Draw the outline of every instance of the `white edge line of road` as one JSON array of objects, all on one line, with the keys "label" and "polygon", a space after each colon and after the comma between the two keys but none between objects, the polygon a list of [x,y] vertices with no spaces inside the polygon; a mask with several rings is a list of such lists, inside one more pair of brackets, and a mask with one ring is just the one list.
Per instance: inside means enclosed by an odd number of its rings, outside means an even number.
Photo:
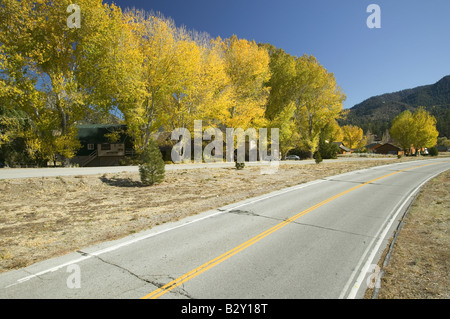
[{"label": "white edge line of road", "polygon": [[[388,216],[386,220],[378,231],[376,235],[366,249],[359,261],[355,269],[351,275],[347,283],[341,293],[338,299],[343,299],[353,281],[354,283],[346,299],[355,299],[358,292],[365,278],[368,274],[369,269],[385,238],[392,225],[404,207],[416,193],[420,190],[422,186],[435,177],[448,170],[447,168],[431,176],[425,180],[411,191],[397,206]],[[364,260],[366,261],[364,265],[361,269],[355,282],[354,279]],[[366,258],[366,257],[371,249],[370,255]],[[377,240],[375,246],[372,245]]]},{"label": "white edge line of road", "polygon": [[[290,187],[257,197],[253,199],[248,199],[238,203],[225,206],[223,207],[232,206],[226,209],[220,208],[205,213],[209,215],[195,219],[173,227],[134,238],[126,241],[91,253],[87,253],[86,255],[59,265],[30,275],[17,280],[16,282],[4,287],[5,289],[27,281],[33,278],[36,278],[47,273],[54,272],[60,269],[83,261],[121,248],[149,238],[201,221],[205,219],[223,214],[240,207],[255,203],[261,201],[293,191],[316,184],[326,181],[329,179],[366,171],[376,169],[382,167],[400,165],[405,163],[422,162],[424,161],[412,161],[410,162],[406,162],[382,165],[344,173],[336,175]],[[371,247],[372,243],[368,246]]]},{"label": "white edge line of road", "polygon": [[[87,255],[70,261],[59,265],[19,279],[14,283],[4,287],[7,288],[24,282],[50,272],[54,272],[60,269],[79,262],[104,254],[146,239],[195,223],[212,217],[226,213],[237,208],[268,199],[286,193],[326,181],[325,179],[321,179],[298,185],[280,191],[276,191],[270,194],[264,195],[252,200],[230,205],[231,207],[224,209],[219,208],[209,212],[207,216],[201,217],[170,228],[159,231],[134,238],[129,240],[91,253],[87,253]],[[214,212],[216,213],[209,213]]]}]

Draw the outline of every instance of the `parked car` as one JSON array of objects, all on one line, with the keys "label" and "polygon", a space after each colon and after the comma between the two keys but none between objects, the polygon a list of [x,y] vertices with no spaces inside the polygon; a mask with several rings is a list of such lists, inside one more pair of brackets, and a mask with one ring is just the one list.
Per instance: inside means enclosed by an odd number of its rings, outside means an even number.
[{"label": "parked car", "polygon": [[296,155],[290,155],[286,157],[286,160],[300,160],[300,157]]}]

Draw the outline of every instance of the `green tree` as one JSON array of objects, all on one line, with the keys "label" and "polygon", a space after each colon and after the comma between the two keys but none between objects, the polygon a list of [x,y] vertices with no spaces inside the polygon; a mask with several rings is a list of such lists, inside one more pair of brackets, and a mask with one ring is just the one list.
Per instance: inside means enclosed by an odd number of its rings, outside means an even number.
[{"label": "green tree", "polygon": [[323,160],[323,159],[321,155],[320,151],[316,151],[314,154],[314,156],[313,156],[315,160],[316,164],[320,164]]},{"label": "green tree", "polygon": [[139,171],[142,184],[146,186],[150,186],[156,183],[159,183],[163,181],[165,176],[165,164],[158,146],[154,140],[150,139],[148,146],[141,154],[141,162],[139,166]]},{"label": "green tree", "polygon": [[23,112],[12,107],[6,106],[7,100],[0,99],[0,162],[12,166],[23,163],[29,163],[36,162],[28,151],[26,141],[24,137],[24,133],[27,129],[28,123],[27,115]]},{"label": "green tree", "polygon": [[439,146],[450,147],[450,140],[446,137],[438,137],[437,142],[437,146]]},{"label": "green tree", "polygon": [[318,151],[324,159],[336,159],[337,157],[338,150],[338,146],[334,143],[330,141],[325,139],[325,135],[321,134],[319,139],[318,150]]},{"label": "green tree", "polygon": [[432,147],[428,149],[430,157],[431,156],[437,156],[439,152],[438,151],[437,147],[433,147],[435,146]]},{"label": "green tree", "polygon": [[319,139],[318,151],[322,156],[322,158],[327,159],[337,159],[338,147],[335,143],[329,142],[327,141],[322,138]]}]

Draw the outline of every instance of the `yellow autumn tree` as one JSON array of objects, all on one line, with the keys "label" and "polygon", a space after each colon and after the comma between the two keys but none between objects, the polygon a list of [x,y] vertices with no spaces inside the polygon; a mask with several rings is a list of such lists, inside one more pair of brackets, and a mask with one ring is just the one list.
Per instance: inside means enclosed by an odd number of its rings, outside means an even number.
[{"label": "yellow autumn tree", "polygon": [[176,128],[187,128],[192,129],[194,120],[197,119],[199,110],[199,98],[198,93],[201,74],[203,49],[192,40],[184,29],[176,29],[176,53],[173,57],[172,63],[174,70],[172,74],[173,80],[173,85],[168,95],[168,100],[166,104],[168,117],[165,125],[172,130]]},{"label": "yellow autumn tree", "polygon": [[327,140],[330,142],[335,142],[342,141],[343,137],[343,131],[342,127],[339,126],[338,122],[334,119],[330,121],[326,126],[327,130]]},{"label": "yellow autumn tree", "polygon": [[427,147],[428,148],[432,147],[436,145],[439,133],[436,128],[436,118],[426,111],[424,107],[419,107],[414,113],[413,118],[414,122],[413,127],[414,125],[415,132],[413,140],[413,144],[417,150]]},{"label": "yellow autumn tree", "polygon": [[[107,19],[106,12],[109,6],[103,5],[101,0],[81,0],[76,3],[81,9],[83,28],[70,28],[67,22],[69,14],[66,9],[73,3],[68,0],[50,2],[41,0],[2,1],[2,8],[0,24],[0,37],[2,60],[1,76],[4,87],[0,90],[3,97],[8,99],[29,117],[30,129],[25,135],[32,153],[49,159],[59,155],[64,159],[72,157],[80,146],[76,136],[76,123],[84,117],[89,108],[87,103],[89,92],[81,82],[83,72],[81,60],[92,51],[86,50],[89,39],[103,22]],[[90,69],[96,65],[89,65]]]},{"label": "yellow autumn tree", "polygon": [[188,128],[192,133],[195,119],[204,121],[203,125],[203,129],[213,126],[217,127],[226,115],[226,111],[231,104],[232,98],[231,82],[226,71],[226,67],[225,62],[221,55],[220,48],[222,42],[220,38],[214,39],[210,39],[208,35],[204,34],[199,36],[186,31],[182,28],[177,28],[177,54],[172,61],[176,66],[173,76],[176,84],[172,87],[167,104],[168,112],[168,119],[165,126],[170,130],[177,128]]},{"label": "yellow autumn tree", "polygon": [[[130,21],[130,17],[123,14],[121,8],[112,4],[111,6],[105,5],[92,8],[83,14],[83,24],[79,31],[83,36],[82,46],[77,61],[80,66],[80,71],[78,77],[83,88],[89,93],[87,96],[89,105],[95,105],[97,111],[106,115],[121,108],[126,110],[126,106],[135,104],[139,97],[138,93],[142,86],[140,72],[143,61]],[[85,23],[85,21],[99,21],[94,25]]]},{"label": "yellow autumn tree", "polygon": [[226,68],[226,62],[223,56],[223,40],[219,37],[215,39],[204,38],[200,41],[201,51],[201,56],[196,85],[195,90],[192,95],[192,102],[195,112],[195,119],[202,120],[204,129],[211,127],[218,127],[224,123],[224,119],[229,115],[228,111],[232,106],[234,100],[232,83]]},{"label": "yellow autumn tree", "polygon": [[105,4],[100,0],[80,0],[76,3],[81,9],[81,28],[71,28],[66,24],[70,0],[53,1],[37,0],[4,0],[1,5],[0,22],[0,98],[8,100],[27,115],[30,129],[24,135],[32,152],[47,158],[53,158],[57,155],[67,158],[71,158],[79,147],[76,125],[92,113],[108,115],[113,110],[121,114],[138,152],[146,149],[153,134],[161,128],[170,130],[181,126],[192,130],[194,120],[203,120],[205,126],[240,128],[280,127],[281,149],[285,152],[300,145],[313,153],[317,147],[320,132],[326,125],[341,116],[344,97],[334,78],[313,56],[294,57],[269,45],[258,45],[254,42],[232,36],[228,39],[214,39],[177,27],[173,21],[162,16],[134,9],[123,12],[118,6]]},{"label": "yellow autumn tree", "polygon": [[412,113],[408,110],[401,113],[393,120],[391,128],[389,132],[392,137],[395,141],[400,146],[405,150],[408,150],[408,153],[413,144],[414,134],[414,122]]},{"label": "yellow autumn tree", "polygon": [[345,146],[351,149],[359,149],[363,147],[366,143],[367,139],[364,137],[363,130],[357,126],[351,125],[346,125],[342,127],[342,135],[343,139],[342,140]]},{"label": "yellow autumn tree", "polygon": [[0,115],[0,147],[4,144],[6,144],[18,134],[20,130],[20,125],[18,120],[14,118],[12,118],[2,115]]},{"label": "yellow autumn tree", "polygon": [[[283,50],[268,44],[259,45],[269,53],[271,77],[267,84],[270,89],[270,93],[267,104],[265,117],[270,121],[276,119],[276,125],[292,135],[279,143],[282,149],[288,150],[294,148],[307,152],[312,156],[318,146],[320,135],[327,140],[331,138],[340,139],[339,127],[336,120],[344,115],[343,102],[346,97],[337,84],[333,74],[328,72],[313,56],[296,57],[288,54]],[[282,117],[284,122],[279,122]],[[291,113],[291,117],[285,116]],[[323,129],[327,131],[322,134]]]},{"label": "yellow autumn tree", "polygon": [[424,107],[420,107],[413,113],[407,110],[398,115],[393,121],[390,131],[390,133],[396,142],[405,150],[410,150],[413,146],[417,152],[426,147],[432,147],[436,145],[439,133],[436,128],[436,120]]},{"label": "yellow autumn tree", "polygon": [[226,70],[231,82],[233,89],[233,94],[227,116],[223,119],[223,123],[226,127],[246,129],[250,127],[255,128],[263,127],[266,123],[264,115],[265,113],[265,107],[270,89],[264,85],[270,79],[269,56],[267,52],[264,48],[260,48],[254,41],[248,41],[244,39],[238,39],[236,35],[223,41],[224,57],[226,65]]},{"label": "yellow autumn tree", "polygon": [[295,118],[298,130],[302,140],[301,148],[305,149],[312,155],[317,148],[321,131],[331,120],[340,118],[343,113],[343,102],[346,97],[337,84],[334,75],[330,73],[319,63],[315,57],[306,55],[296,59],[296,73],[294,85],[293,96],[296,105]]},{"label": "yellow autumn tree", "polygon": [[294,99],[293,99],[295,87],[296,65],[295,57],[288,54],[283,50],[277,48],[270,44],[260,44],[259,46],[267,50],[270,58],[269,66],[271,75],[269,81],[265,84],[270,90],[265,109],[265,117],[270,128],[279,128],[279,147],[281,154],[285,157],[289,151],[295,148],[300,143],[300,134],[296,128],[296,124],[294,120],[294,116],[296,108]]},{"label": "yellow autumn tree", "polygon": [[281,153],[282,157],[286,157],[291,150],[294,149],[299,142],[300,136],[297,131],[295,122],[293,118],[295,110],[295,106],[293,102],[288,105],[282,108],[276,115],[268,124],[269,128],[275,128],[279,129],[279,149]]},{"label": "yellow autumn tree", "polygon": [[[123,93],[118,107],[123,114],[128,131],[135,143],[135,150],[140,151],[146,149],[152,136],[160,127],[167,126],[172,121],[179,121],[186,110],[185,105],[175,103],[181,100],[188,89],[186,85],[191,85],[187,80],[189,75],[193,74],[194,66],[188,71],[187,66],[191,67],[190,61],[183,61],[181,57],[192,49],[197,50],[194,42],[181,37],[173,21],[158,15],[149,14],[141,10],[130,10],[125,13],[125,19],[128,26],[132,30],[133,38],[132,42],[136,43],[137,54],[135,58],[137,62],[133,77],[134,86],[131,95]],[[170,111],[178,108],[179,112],[173,116]]]}]

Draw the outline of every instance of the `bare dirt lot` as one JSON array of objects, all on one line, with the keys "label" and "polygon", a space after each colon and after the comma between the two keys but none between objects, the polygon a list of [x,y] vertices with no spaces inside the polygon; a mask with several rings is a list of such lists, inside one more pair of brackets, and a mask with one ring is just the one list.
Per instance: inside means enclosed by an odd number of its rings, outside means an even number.
[{"label": "bare dirt lot", "polygon": [[[383,159],[359,162],[342,162],[301,165],[283,164],[276,174],[261,175],[261,167],[247,167],[243,170],[228,168],[177,170],[167,171],[165,181],[160,184],[148,187],[141,187],[138,173],[126,173],[63,177],[50,177],[4,180],[0,180],[0,273],[13,269],[25,267],[39,261],[78,250],[97,243],[118,238],[168,222],[262,194],[321,178],[359,169],[417,159],[418,158],[403,158],[392,160]],[[448,185],[443,194],[448,197]],[[448,216],[442,226],[447,227]],[[443,248],[448,249],[448,237],[447,242]]]}]

